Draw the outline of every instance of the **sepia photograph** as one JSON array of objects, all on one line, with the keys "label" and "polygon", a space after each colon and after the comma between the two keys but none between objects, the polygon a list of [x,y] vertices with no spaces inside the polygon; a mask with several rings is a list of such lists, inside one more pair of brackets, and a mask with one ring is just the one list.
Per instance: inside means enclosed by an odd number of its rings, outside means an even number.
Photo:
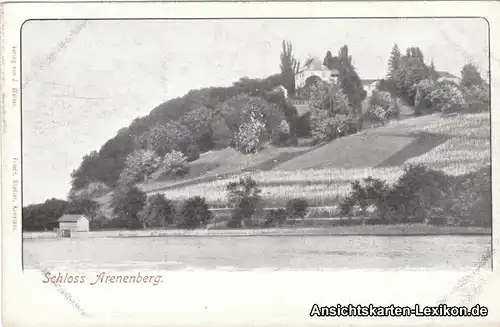
[{"label": "sepia photograph", "polygon": [[449,270],[492,269],[492,194],[489,23],[484,18],[306,18],[297,19],[143,19],[31,20],[24,23],[21,30],[22,202],[22,269],[74,270],[103,269],[125,270],[146,268],[161,271],[335,271],[347,269],[423,270]]}]

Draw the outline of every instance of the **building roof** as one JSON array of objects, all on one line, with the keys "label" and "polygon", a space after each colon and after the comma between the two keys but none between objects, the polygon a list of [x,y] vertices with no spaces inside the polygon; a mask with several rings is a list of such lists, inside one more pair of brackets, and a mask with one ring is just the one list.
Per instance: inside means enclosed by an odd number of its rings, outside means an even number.
[{"label": "building roof", "polygon": [[58,222],[76,222],[82,217],[83,217],[88,220],[88,219],[85,215],[81,214],[67,214],[65,215],[64,215],[58,219]]},{"label": "building roof", "polygon": [[365,79],[361,81],[361,82],[363,86],[367,86],[375,83],[377,83],[380,81],[377,79]]},{"label": "building roof", "polygon": [[304,65],[300,70],[300,72],[307,70],[320,71],[330,71],[335,74],[339,72],[335,69],[331,70],[323,64],[323,62],[317,57],[312,57],[308,59],[307,59]]},{"label": "building roof", "polygon": [[439,76],[440,77],[454,79],[459,79],[458,77],[448,72],[444,71],[439,71],[437,72]]}]

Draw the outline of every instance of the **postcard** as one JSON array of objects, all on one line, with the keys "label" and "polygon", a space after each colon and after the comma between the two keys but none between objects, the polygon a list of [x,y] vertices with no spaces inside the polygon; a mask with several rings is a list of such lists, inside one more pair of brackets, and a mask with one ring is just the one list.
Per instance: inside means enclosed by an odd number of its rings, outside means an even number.
[{"label": "postcard", "polygon": [[493,326],[499,325],[498,228],[500,183],[498,177],[500,102],[500,6],[498,2],[129,2],[14,2],[1,4],[2,176],[2,322],[4,326],[260,326],[412,325]]}]

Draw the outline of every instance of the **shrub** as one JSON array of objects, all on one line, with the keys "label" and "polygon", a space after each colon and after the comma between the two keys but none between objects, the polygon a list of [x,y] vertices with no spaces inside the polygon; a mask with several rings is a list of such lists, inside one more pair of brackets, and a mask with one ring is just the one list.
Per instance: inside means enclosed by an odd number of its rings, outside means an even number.
[{"label": "shrub", "polygon": [[364,120],[366,120],[374,122],[378,122],[382,124],[385,124],[389,119],[389,115],[388,108],[384,108],[383,106],[377,104],[377,105],[370,106],[366,112],[364,114]]},{"label": "shrub", "polygon": [[437,218],[441,218],[445,219],[448,224],[468,225],[474,225],[490,227],[492,221],[491,210],[492,206],[491,189],[491,175],[489,167],[477,172],[461,176],[450,178],[450,185],[449,192],[443,195],[430,212],[430,219],[435,222]]},{"label": "shrub", "polygon": [[412,87],[415,91],[415,97],[414,110],[417,115],[427,111],[432,110],[432,103],[430,99],[431,93],[436,89],[436,85],[432,79],[424,79],[417,84]]},{"label": "shrub", "polygon": [[400,99],[398,98],[392,98],[391,101],[388,111],[390,117],[398,118],[400,117],[401,107]]},{"label": "shrub", "polygon": [[284,209],[273,209],[268,211],[267,211],[266,215],[265,226],[267,227],[271,227],[280,226],[286,223],[287,215],[287,211]]},{"label": "shrub", "polygon": [[239,130],[236,134],[233,141],[234,146],[241,152],[245,154],[255,153],[261,150],[263,140],[265,139],[266,131],[266,127],[262,119],[261,115],[255,113],[251,113],[249,121],[244,123],[240,125]]},{"label": "shrub", "polygon": [[178,177],[183,176],[189,172],[189,166],[187,158],[183,154],[182,152],[176,151],[175,150],[166,154],[161,163],[160,168],[163,175],[169,175]]},{"label": "shrub", "polygon": [[351,107],[347,96],[339,87],[327,85],[326,86],[312,87],[310,102],[311,112],[311,132],[313,137],[318,141],[328,141],[351,133],[356,130],[356,113],[355,109]]},{"label": "shrub", "polygon": [[259,205],[262,199],[260,194],[261,190],[258,186],[256,181],[249,176],[245,178],[240,178],[239,182],[232,182],[228,184],[226,188],[229,205],[233,207],[232,219],[234,222],[234,227],[241,227],[243,223],[244,219],[252,218],[259,208]]},{"label": "shrub", "polygon": [[309,112],[297,118],[293,121],[291,128],[294,134],[298,137],[310,137],[311,135],[311,113]]},{"label": "shrub", "polygon": [[146,194],[134,186],[123,186],[117,188],[113,193],[111,204],[113,209],[113,213],[119,217],[117,218],[125,219],[127,222],[129,228],[140,228],[141,226],[138,215],[143,208],[146,203]]},{"label": "shrub", "polygon": [[175,208],[172,202],[165,198],[164,194],[155,194],[147,198],[147,202],[141,211],[138,216],[143,226],[143,228],[155,226],[160,226],[165,227],[166,224],[171,224],[174,220],[176,212]]},{"label": "shrub", "polygon": [[280,124],[279,129],[274,134],[272,138],[271,143],[276,146],[294,146],[298,144],[298,141],[296,136],[291,134],[290,127],[287,121],[286,120],[282,120]]},{"label": "shrub", "polygon": [[438,83],[437,87],[429,94],[428,98],[432,105],[434,109],[443,113],[447,113],[461,110],[465,104],[465,99],[463,94],[458,87],[458,86],[446,83]]},{"label": "shrub", "polygon": [[286,205],[286,213],[288,217],[293,218],[303,218],[306,216],[308,207],[308,203],[307,199],[303,198],[296,198],[289,200]]},{"label": "shrub", "polygon": [[374,208],[373,217],[369,217],[378,219],[383,222],[394,222],[421,221],[425,218],[443,195],[448,191],[449,185],[449,178],[441,172],[428,169],[423,165],[410,166],[405,167],[405,171],[393,187],[389,186],[383,181],[369,177],[363,180],[363,183],[356,181],[352,183],[352,191],[341,205],[341,213],[346,216],[353,217],[357,208],[364,218],[368,218],[367,212],[369,207]]},{"label": "shrub", "polygon": [[181,211],[181,214],[184,220],[179,227],[184,228],[188,228],[193,229],[199,227],[205,226],[209,221],[213,219],[213,214],[210,210],[205,198],[196,196],[186,200]]},{"label": "shrub", "polygon": [[489,89],[488,84],[484,83],[480,85],[473,85],[463,88],[463,92],[468,106],[471,111],[475,112],[486,111],[490,111],[489,94]]}]

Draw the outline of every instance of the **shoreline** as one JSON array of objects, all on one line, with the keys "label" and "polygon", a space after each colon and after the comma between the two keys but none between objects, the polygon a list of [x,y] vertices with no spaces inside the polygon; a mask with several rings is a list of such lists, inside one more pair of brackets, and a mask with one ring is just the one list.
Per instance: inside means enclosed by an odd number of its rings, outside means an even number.
[{"label": "shoreline", "polygon": [[[407,224],[405,225],[385,225],[351,226],[321,227],[289,227],[258,229],[205,229],[183,230],[171,229],[173,230],[113,230],[81,232],[72,232],[70,238],[126,238],[149,237],[219,237],[264,236],[482,236],[492,236],[492,228],[482,227],[440,226],[434,226],[422,224]],[[23,240],[53,239],[57,239],[54,232],[23,232]]]}]

